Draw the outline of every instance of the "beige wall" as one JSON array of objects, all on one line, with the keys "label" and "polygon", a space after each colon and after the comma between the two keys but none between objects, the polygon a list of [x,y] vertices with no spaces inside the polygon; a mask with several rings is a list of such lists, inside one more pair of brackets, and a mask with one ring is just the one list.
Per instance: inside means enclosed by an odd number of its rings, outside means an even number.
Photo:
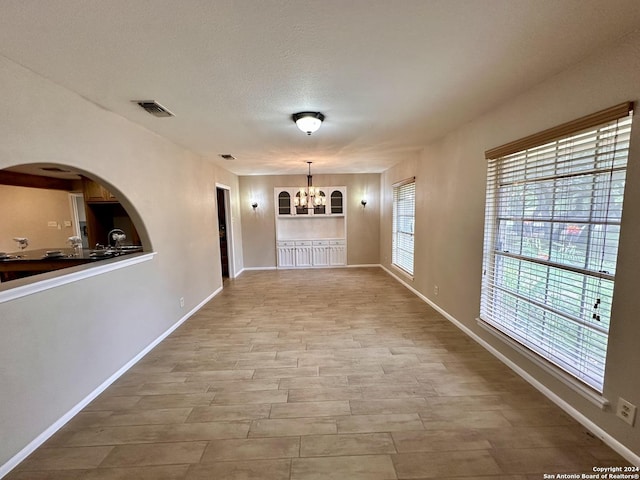
[{"label": "beige wall", "polygon": [[[139,126],[92,104],[9,60],[0,57],[0,83],[3,87],[0,97],[0,168],[28,163],[49,162],[70,166],[99,180],[116,194],[132,217],[143,224],[148,235],[142,240],[157,253],[153,260],[17,299],[0,302],[0,418],[0,467],[191,310],[222,286],[219,253],[216,201],[216,182],[231,186],[235,268],[242,269],[241,233],[237,177]],[[180,308],[179,297],[185,298],[185,308]]]},{"label": "beige wall", "polygon": [[[417,160],[406,160],[382,175],[383,202],[380,256],[386,267],[390,268],[391,210],[391,186],[396,180],[416,175],[416,228],[415,279],[408,283],[505,355],[598,426],[640,456],[639,426],[631,427],[615,417],[615,405],[620,396],[640,407],[640,377],[634,369],[640,362],[640,324],[637,320],[640,304],[637,275],[640,269],[640,124],[634,124],[629,162],[607,365],[604,394],[613,404],[613,409],[603,411],[531,363],[478,326],[475,320],[479,313],[482,261],[486,168],[483,151],[628,100],[638,101],[640,96],[640,32],[608,50],[603,51],[521,95],[426,147]],[[434,285],[439,285],[439,296],[434,296]]]},{"label": "beige wall", "polygon": [[[276,266],[276,237],[274,195],[274,188],[306,185],[306,173],[300,175],[266,176],[241,176],[239,180],[240,192],[240,207],[242,218],[244,262],[246,268],[267,268]],[[379,241],[380,223],[379,210],[380,174],[339,174],[334,175],[313,175],[313,184],[319,186],[347,186],[346,204],[347,224],[347,265],[358,265],[379,264]],[[364,196],[368,202],[364,209],[360,202]],[[250,204],[255,200],[259,206],[254,210]]]},{"label": "beige wall", "polygon": [[[157,253],[155,260],[0,304],[0,433],[0,466],[7,461],[200,302],[221,287],[215,196],[216,182],[231,186],[235,268],[275,266],[274,186],[298,185],[305,181],[304,164],[300,176],[238,178],[133,123],[108,112],[0,56],[0,80],[4,94],[0,95],[0,168],[31,162],[54,162],[85,171],[116,192],[129,212],[145,224],[149,243]],[[415,287],[524,368],[602,428],[636,452],[640,452],[639,431],[619,421],[611,411],[601,411],[548,376],[477,327],[475,321],[479,308],[485,168],[483,150],[617,103],[640,99],[640,36],[635,35],[608,52],[602,52],[426,147],[418,158],[398,158],[402,163],[382,175],[314,175],[314,183],[348,186],[348,264],[390,263],[390,185],[413,174],[417,177],[416,268]],[[633,369],[640,362],[638,310],[637,276],[640,266],[640,129],[634,128],[605,389],[605,395],[615,403],[619,395],[640,406],[640,378]],[[360,189],[373,192],[365,209],[360,209]],[[261,205],[255,213],[249,203],[253,195]],[[439,284],[440,296],[433,297],[433,284]],[[185,298],[185,309],[178,306],[181,295]]]},{"label": "beige wall", "polygon": [[[30,240],[28,249],[59,248],[70,247],[66,240],[76,233],[73,224],[67,227],[64,222],[74,222],[72,214],[69,193],[65,191],[0,185],[0,208],[2,212],[0,224],[0,252],[13,252],[18,250],[14,237],[26,237]],[[48,226],[48,222],[54,222],[58,225],[54,227]]]}]

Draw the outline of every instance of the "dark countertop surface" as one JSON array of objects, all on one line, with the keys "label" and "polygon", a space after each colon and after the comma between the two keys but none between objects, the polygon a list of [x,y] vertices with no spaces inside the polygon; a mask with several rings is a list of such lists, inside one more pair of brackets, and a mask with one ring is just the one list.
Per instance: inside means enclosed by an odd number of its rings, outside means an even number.
[{"label": "dark countertop surface", "polygon": [[142,251],[142,246],[135,248],[129,247],[116,251],[114,249],[112,255],[103,250],[79,249],[77,254],[73,248],[54,248],[27,250],[7,253],[8,257],[4,258],[0,255],[0,262],[5,263],[39,262],[44,261],[69,262],[88,261],[101,260],[131,253],[137,253]]},{"label": "dark countertop surface", "polygon": [[113,249],[105,250],[79,249],[76,254],[73,248],[57,248],[27,250],[0,255],[0,282],[4,283],[12,280],[16,280],[31,276],[55,271],[87,264],[114,259],[120,259],[129,254],[142,253],[144,248],[140,247],[125,247],[117,250]]}]

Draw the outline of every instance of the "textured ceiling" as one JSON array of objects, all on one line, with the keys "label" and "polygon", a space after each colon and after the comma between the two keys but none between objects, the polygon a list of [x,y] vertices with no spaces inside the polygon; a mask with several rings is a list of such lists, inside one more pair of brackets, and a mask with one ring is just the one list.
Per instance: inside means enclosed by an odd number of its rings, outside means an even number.
[{"label": "textured ceiling", "polygon": [[[0,1],[0,53],[93,102],[198,153],[238,175],[305,173],[307,160],[314,161],[313,173],[381,172],[421,146],[505,100],[555,74],[640,26],[639,0],[136,0],[4,0]],[[290,119],[292,112],[318,109],[327,119],[315,135],[305,136]],[[177,115],[169,119],[152,117],[133,103],[133,99],[154,99]],[[225,161],[217,156],[231,152],[237,160]]]}]

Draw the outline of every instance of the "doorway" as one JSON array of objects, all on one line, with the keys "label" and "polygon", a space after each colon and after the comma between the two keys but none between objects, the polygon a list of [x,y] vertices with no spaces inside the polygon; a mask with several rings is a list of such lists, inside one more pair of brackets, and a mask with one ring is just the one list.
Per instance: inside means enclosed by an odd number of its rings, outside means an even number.
[{"label": "doorway", "polygon": [[73,218],[73,224],[75,235],[81,238],[83,250],[89,248],[88,232],[84,198],[83,194],[73,193],[69,193]]},{"label": "doorway", "polygon": [[217,205],[220,253],[221,271],[223,279],[226,279],[230,277],[230,264],[229,260],[230,246],[230,226],[228,221],[230,218],[228,205],[229,203],[229,190],[219,186],[216,187],[217,199]]}]

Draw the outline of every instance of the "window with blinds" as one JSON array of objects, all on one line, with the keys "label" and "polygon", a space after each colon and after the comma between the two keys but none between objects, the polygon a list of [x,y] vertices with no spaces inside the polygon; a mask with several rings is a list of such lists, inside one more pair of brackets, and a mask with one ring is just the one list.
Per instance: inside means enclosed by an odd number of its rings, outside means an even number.
[{"label": "window with blinds", "polygon": [[631,126],[631,103],[626,103],[487,152],[488,168],[483,277],[480,318],[485,322],[602,394],[612,302]]},{"label": "window with blinds", "polygon": [[413,178],[394,185],[393,190],[392,245],[392,264],[398,267],[413,276],[414,258],[414,236],[415,202],[415,179]]}]

